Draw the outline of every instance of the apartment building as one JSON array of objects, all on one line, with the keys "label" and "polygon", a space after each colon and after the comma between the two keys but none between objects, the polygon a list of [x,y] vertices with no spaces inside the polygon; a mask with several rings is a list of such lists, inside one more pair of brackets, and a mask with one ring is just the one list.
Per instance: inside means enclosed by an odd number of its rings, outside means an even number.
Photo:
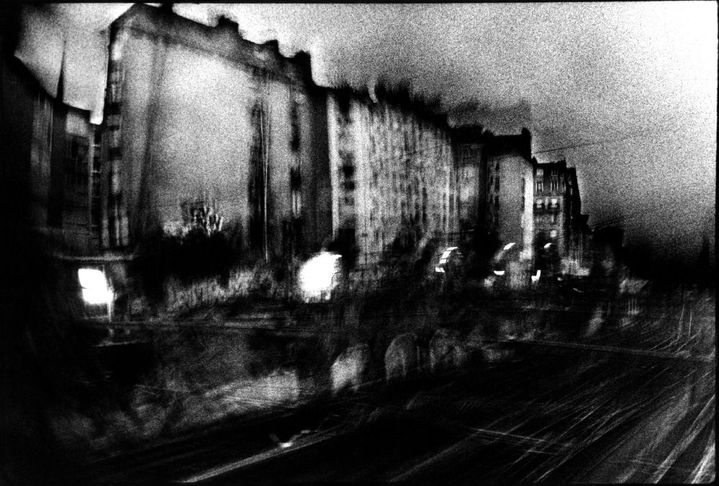
[{"label": "apartment building", "polygon": [[431,237],[447,243],[458,229],[458,206],[457,173],[450,136],[445,117],[435,115],[409,97],[391,93],[368,93],[347,89],[333,89],[328,92],[327,110],[331,175],[333,193],[332,224],[334,236],[357,248],[356,264],[378,272],[377,265],[387,253],[396,250],[420,249]]}]

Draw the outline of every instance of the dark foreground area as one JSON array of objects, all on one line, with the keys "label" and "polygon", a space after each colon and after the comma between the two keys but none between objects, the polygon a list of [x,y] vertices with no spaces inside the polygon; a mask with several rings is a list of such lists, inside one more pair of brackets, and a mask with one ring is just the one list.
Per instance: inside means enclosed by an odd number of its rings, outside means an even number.
[{"label": "dark foreground area", "polygon": [[371,383],[355,392],[349,390],[333,398],[325,396],[314,401],[198,430],[173,440],[85,464],[68,478],[75,484],[174,483],[224,484],[413,481],[454,484],[537,482],[703,482],[714,476],[713,459],[703,466],[701,458],[713,454],[714,426],[714,367],[630,357],[571,351],[538,354],[524,347],[510,362],[468,367],[463,373],[420,375],[395,384]]}]

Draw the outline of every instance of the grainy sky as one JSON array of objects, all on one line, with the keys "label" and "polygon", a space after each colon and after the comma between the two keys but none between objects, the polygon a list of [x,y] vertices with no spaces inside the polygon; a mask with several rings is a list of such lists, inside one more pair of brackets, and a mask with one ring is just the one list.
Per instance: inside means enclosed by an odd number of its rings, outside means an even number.
[{"label": "grainy sky", "polygon": [[[368,4],[327,5],[323,4],[176,4],[175,11],[190,18],[212,24],[219,12],[235,18],[248,39],[258,42],[277,37],[285,55],[301,49],[311,52],[316,83],[326,85],[343,78],[358,86],[382,76],[391,80],[407,79],[418,92],[441,95],[446,109],[474,101],[481,110],[480,122],[497,132],[517,133],[522,126],[529,126],[534,136],[533,148],[540,162],[566,158],[569,165],[577,167],[584,208],[592,224],[623,217],[629,241],[644,238],[654,241],[659,253],[693,253],[698,249],[702,230],[714,234],[716,187],[717,7],[716,2],[598,3],[400,5]],[[57,7],[58,14],[84,28],[102,29],[130,5],[67,5]]]}]

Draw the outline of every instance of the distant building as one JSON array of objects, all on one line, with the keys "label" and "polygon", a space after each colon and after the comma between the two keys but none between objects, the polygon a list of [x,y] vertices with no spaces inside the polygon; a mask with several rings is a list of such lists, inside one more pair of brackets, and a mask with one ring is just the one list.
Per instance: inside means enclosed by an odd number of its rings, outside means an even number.
[{"label": "distant building", "polygon": [[577,274],[583,273],[591,257],[588,241],[589,233],[587,222],[588,216],[581,214],[581,200],[577,180],[576,169],[567,167],[566,160],[556,162],[536,164],[535,180],[534,213],[535,236],[538,266],[548,271]]},{"label": "distant building", "polygon": [[323,95],[312,82],[309,55],[301,52],[289,59],[279,54],[277,41],[257,45],[242,38],[235,23],[222,18],[216,27],[208,27],[173,14],[167,9],[137,3],[111,25],[108,74],[105,109],[106,199],[102,220],[102,239],[105,249],[127,250],[155,231],[172,232],[210,214],[223,222],[223,229],[249,261],[317,249],[331,231],[329,206],[330,184],[327,160],[326,114]]},{"label": "distant building", "polygon": [[[50,95],[21,61],[13,55],[19,33],[3,28],[2,38],[1,80],[3,132],[7,144],[4,155],[6,163],[4,176],[12,183],[12,189],[20,192],[27,205],[17,198],[9,208],[13,211],[28,210],[24,219],[35,232],[40,235],[55,253],[70,255],[90,255],[99,253],[99,162],[99,147],[96,143],[96,126],[90,124],[88,111],[78,109],[63,103],[64,67],[60,68],[56,94]],[[9,18],[20,16],[18,10],[8,9]],[[9,21],[19,26],[19,18]]]},{"label": "distant building", "polygon": [[330,161],[332,182],[332,224],[334,235],[348,245],[354,244],[357,251],[357,265],[377,273],[377,265],[388,251],[403,249],[407,251],[421,247],[429,238],[438,237],[447,241],[458,228],[457,173],[446,119],[424,112],[410,101],[389,95],[366,94],[347,89],[329,90],[327,105]]},{"label": "distant building", "polygon": [[452,131],[452,138],[458,173],[459,227],[462,233],[484,232],[484,216],[487,205],[487,153],[489,133],[483,130],[483,126],[477,125],[456,127]]},{"label": "distant building", "polygon": [[531,156],[531,133],[524,128],[520,135],[491,136],[487,149],[487,154],[486,227],[487,233],[496,235],[501,245],[515,243],[520,250],[520,260],[529,261],[533,258],[534,240],[534,220],[532,210],[532,202],[534,197],[533,176],[533,164]]}]

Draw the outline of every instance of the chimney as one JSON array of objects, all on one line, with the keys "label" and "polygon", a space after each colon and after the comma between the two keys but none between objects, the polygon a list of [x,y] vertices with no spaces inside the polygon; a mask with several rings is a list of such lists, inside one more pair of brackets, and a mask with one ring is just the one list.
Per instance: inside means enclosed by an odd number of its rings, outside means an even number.
[{"label": "chimney", "polygon": [[231,31],[239,35],[239,24],[225,15],[220,15],[217,21],[217,28],[222,30]]},{"label": "chimney", "polygon": [[293,56],[293,61],[300,69],[304,74],[307,80],[313,80],[312,76],[311,57],[309,53],[304,51],[299,51]]}]

